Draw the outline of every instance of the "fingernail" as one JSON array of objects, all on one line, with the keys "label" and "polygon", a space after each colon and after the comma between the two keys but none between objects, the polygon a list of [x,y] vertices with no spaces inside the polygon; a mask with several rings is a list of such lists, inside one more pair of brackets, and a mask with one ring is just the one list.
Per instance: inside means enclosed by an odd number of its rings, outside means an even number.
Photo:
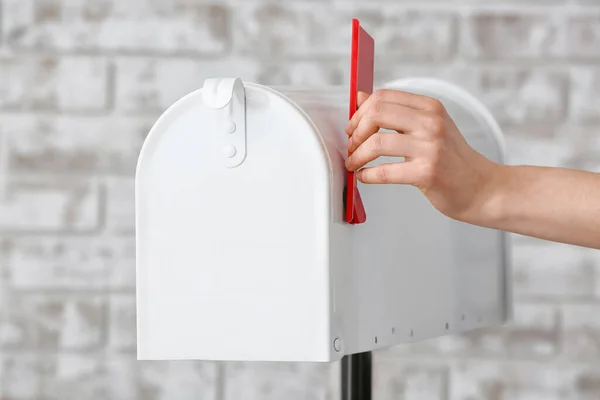
[{"label": "fingernail", "polygon": [[361,180],[362,172],[362,168],[361,170],[355,171],[355,177],[359,180]]},{"label": "fingernail", "polygon": [[349,121],[345,127],[345,131],[348,133],[349,133],[351,125],[351,121]]},{"label": "fingernail", "polygon": [[352,146],[352,137],[350,137],[347,142],[347,149],[350,149]]},{"label": "fingernail", "polygon": [[349,169],[348,166],[350,165],[351,157],[348,157],[345,162],[345,165],[347,169]]}]

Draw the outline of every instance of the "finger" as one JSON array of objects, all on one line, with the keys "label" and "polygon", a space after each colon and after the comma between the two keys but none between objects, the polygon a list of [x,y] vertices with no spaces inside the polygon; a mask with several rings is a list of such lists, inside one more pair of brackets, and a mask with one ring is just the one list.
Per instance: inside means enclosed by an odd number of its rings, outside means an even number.
[{"label": "finger", "polygon": [[379,165],[374,167],[364,168],[357,171],[355,175],[360,182],[368,184],[413,184],[415,180],[412,162],[401,162],[399,163],[388,163]]},{"label": "finger", "polygon": [[[359,91],[357,94],[357,106],[359,109],[361,105],[368,99],[370,95],[365,92]],[[351,134],[350,133],[347,128],[348,128],[348,125],[345,129],[347,134]]]},{"label": "finger", "polygon": [[348,141],[347,147],[350,153],[354,151],[366,140],[372,135],[378,132],[381,128],[399,131],[408,133],[416,130],[422,127],[425,122],[425,116],[414,110],[406,107],[389,103],[377,103],[371,110],[367,112],[359,122]]},{"label": "finger", "polygon": [[376,133],[370,137],[360,146],[356,150],[346,161],[346,168],[352,172],[360,168],[381,156],[396,157],[410,157],[415,155],[418,147],[418,143],[413,137],[394,133]]},{"label": "finger", "polygon": [[370,95],[365,92],[359,91],[357,95],[357,106],[359,107],[368,99]]},{"label": "finger", "polygon": [[379,89],[371,95],[372,101],[379,101],[399,104],[416,109],[421,110],[435,111],[439,105],[439,101],[430,97],[400,90],[384,89]]},{"label": "finger", "polygon": [[349,136],[358,124],[358,123],[365,113],[376,103],[391,103],[400,105],[417,110],[432,111],[440,114],[444,109],[443,105],[437,100],[429,97],[402,91],[381,89],[376,91],[371,95],[365,95],[367,94],[359,91],[359,108],[348,123],[345,130]]}]

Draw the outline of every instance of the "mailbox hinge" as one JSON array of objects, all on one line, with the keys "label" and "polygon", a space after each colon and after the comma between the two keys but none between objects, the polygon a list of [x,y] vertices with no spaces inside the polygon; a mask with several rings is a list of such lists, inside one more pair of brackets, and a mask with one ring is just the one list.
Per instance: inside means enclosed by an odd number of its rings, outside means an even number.
[{"label": "mailbox hinge", "polygon": [[230,168],[239,166],[245,160],[247,151],[246,134],[246,106],[245,89],[242,81],[238,78],[217,78],[206,80],[202,89],[202,93],[204,104],[212,110],[214,110],[217,130],[216,145],[217,157],[222,159],[223,165]]}]

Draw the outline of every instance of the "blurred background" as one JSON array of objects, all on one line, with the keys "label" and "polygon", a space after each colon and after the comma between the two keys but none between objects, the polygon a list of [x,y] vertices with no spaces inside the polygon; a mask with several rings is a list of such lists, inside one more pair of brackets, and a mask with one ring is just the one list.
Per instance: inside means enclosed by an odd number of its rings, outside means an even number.
[{"label": "blurred background", "polygon": [[[279,0],[0,0],[0,399],[5,400],[171,399],[234,400],[335,400],[338,395],[339,364],[262,364],[197,362],[137,362],[135,358],[134,245],[134,169],[140,145],[155,119],[177,98],[202,86],[205,78],[231,75],[262,83],[304,85],[347,84],[351,17],[357,17],[376,39],[376,82],[411,76],[444,77],[468,89],[489,106],[506,132],[510,163],[577,167],[600,172],[600,1],[596,0]],[[600,252],[514,236],[515,322],[506,327],[393,348],[374,354],[374,400],[505,400],[600,399]]]}]

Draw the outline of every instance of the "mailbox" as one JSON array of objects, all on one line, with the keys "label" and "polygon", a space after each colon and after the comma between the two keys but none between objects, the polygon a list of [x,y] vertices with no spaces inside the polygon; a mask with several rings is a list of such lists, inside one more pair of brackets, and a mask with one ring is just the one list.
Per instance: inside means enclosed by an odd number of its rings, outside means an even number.
[{"label": "mailbox", "polygon": [[[264,86],[234,78],[207,79],[202,88],[178,100],[156,121],[143,146],[136,171],[137,329],[138,358],[146,360],[337,361],[344,356],[435,337],[503,324],[511,315],[511,293],[507,235],[500,231],[468,225],[449,219],[438,212],[416,188],[404,185],[358,185],[367,216],[364,224],[349,224],[344,219],[347,172],[345,168],[349,93],[347,87],[300,88]],[[503,163],[503,147],[500,129],[486,108],[467,92],[445,81],[413,77],[388,83],[383,87],[428,95],[440,99],[471,146],[492,160]],[[391,161],[382,157],[371,164]]]}]

